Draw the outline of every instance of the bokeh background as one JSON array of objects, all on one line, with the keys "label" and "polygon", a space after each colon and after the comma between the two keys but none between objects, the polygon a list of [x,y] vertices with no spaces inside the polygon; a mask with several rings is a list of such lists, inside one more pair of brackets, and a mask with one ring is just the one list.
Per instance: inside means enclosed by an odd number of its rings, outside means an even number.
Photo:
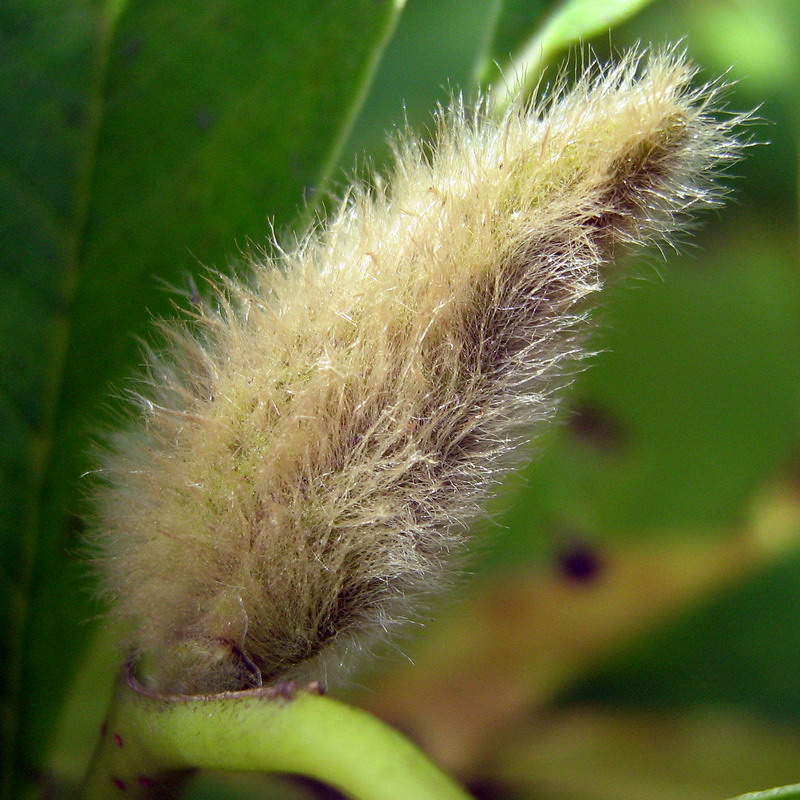
[{"label": "bokeh background", "polygon": [[[468,578],[430,619],[340,693],[397,725],[485,800],[712,800],[800,781],[800,278],[797,189],[800,88],[800,8],[794,0],[654,0],[590,41],[600,61],[630,47],[681,42],[708,81],[727,74],[726,102],[732,111],[758,110],[742,136],[754,143],[724,181],[732,195],[676,252],[639,254],[606,291],[591,348],[597,353],[570,389],[560,425],[539,441],[539,456],[498,498],[477,534]],[[9,298],[0,320],[5,375],[4,510],[5,718],[6,762],[22,764],[39,796],[68,797],[87,760],[115,672],[114,632],[97,622],[82,552],[82,473],[92,432],[115,415],[117,400],[107,398],[138,362],[136,335],[146,335],[149,317],[173,314],[164,285],[183,287],[206,266],[233,271],[269,237],[270,224],[285,233],[304,215],[303,198],[320,203],[353,173],[388,159],[387,131],[407,126],[424,132],[436,105],[462,89],[467,96],[566,3],[507,0],[409,0],[395,24],[371,2],[300,3],[294,23],[277,3],[263,3],[264,18],[234,0],[197,16],[182,3],[131,3],[112,19],[90,4],[60,4],[51,16],[16,0],[1,21],[21,78],[14,97],[3,99],[10,171],[0,177],[15,212],[4,212]],[[336,797],[302,780],[204,774],[190,790],[192,799]],[[44,204],[75,222],[69,235],[48,232],[58,223]],[[72,134],[43,147],[42,125]],[[79,89],[105,63],[103,86]]]}]

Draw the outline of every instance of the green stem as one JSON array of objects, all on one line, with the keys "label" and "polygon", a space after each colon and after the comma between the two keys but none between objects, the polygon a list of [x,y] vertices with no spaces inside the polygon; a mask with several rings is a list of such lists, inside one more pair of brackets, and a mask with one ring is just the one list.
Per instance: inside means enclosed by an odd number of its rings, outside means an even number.
[{"label": "green stem", "polygon": [[120,682],[79,800],[107,800],[114,797],[142,800],[174,798],[195,769],[296,773],[318,779],[357,800],[468,800],[468,795],[404,737],[368,713],[321,695],[314,685],[300,691],[289,683],[267,688],[205,696],[163,696],[145,691],[127,669]]}]

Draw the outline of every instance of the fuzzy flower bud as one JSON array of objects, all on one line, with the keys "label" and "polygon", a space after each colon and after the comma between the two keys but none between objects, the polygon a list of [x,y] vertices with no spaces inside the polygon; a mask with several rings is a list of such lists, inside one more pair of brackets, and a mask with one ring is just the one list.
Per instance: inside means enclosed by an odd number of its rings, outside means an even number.
[{"label": "fuzzy flower bud", "polygon": [[714,202],[709,171],[738,152],[730,131],[737,119],[720,122],[708,113],[714,90],[691,88],[693,70],[673,52],[647,56],[633,55],[536,105],[515,104],[499,119],[457,106],[442,114],[436,140],[430,147],[413,140],[400,143],[389,181],[352,189],[326,226],[307,235],[294,250],[255,266],[248,284],[225,280],[210,304],[200,304],[192,326],[166,326],[170,352],[152,360],[137,420],[113,438],[103,465],[104,484],[97,489],[99,565],[117,614],[131,624],[131,647],[144,662],[145,678],[164,691],[201,692],[237,689],[276,679],[326,678],[351,652],[413,614],[421,598],[445,584],[464,550],[465,531],[540,424],[554,417],[557,392],[580,357],[589,299],[601,288],[604,269],[620,244],[640,244],[670,234],[693,208]]}]

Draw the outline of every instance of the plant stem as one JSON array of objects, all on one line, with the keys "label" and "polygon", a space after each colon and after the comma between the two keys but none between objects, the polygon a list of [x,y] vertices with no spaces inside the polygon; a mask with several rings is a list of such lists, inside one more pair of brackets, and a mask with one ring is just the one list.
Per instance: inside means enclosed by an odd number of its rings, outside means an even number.
[{"label": "plant stem", "polygon": [[114,797],[141,800],[174,799],[195,769],[296,773],[321,780],[357,800],[468,800],[468,795],[408,740],[370,714],[322,695],[315,684],[299,691],[292,684],[207,696],[165,696],[145,691],[127,668],[122,676],[79,800],[107,800]]}]

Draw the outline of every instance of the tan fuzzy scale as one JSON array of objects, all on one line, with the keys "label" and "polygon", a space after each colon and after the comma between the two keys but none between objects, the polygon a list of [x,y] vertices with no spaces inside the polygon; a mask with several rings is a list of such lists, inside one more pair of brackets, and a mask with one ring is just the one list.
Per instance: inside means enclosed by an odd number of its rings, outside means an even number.
[{"label": "tan fuzzy scale", "polygon": [[326,226],[309,234],[294,251],[255,265],[249,284],[226,281],[189,327],[165,326],[172,343],[166,356],[153,359],[137,421],[114,437],[102,467],[103,485],[97,489],[99,566],[118,615],[132,624],[131,643],[147,681],[163,691],[209,692],[292,678],[327,678],[356,649],[415,613],[419,598],[445,585],[464,548],[467,527],[537,427],[554,416],[557,390],[579,357],[589,298],[601,288],[603,269],[620,243],[639,244],[672,232],[690,209],[714,201],[709,171],[738,151],[730,131],[737,118],[720,123],[707,110],[714,90],[691,88],[692,71],[679,55],[633,55],[532,107],[518,102],[498,120],[457,107],[443,113],[435,144],[401,143],[390,179],[352,189]]}]

